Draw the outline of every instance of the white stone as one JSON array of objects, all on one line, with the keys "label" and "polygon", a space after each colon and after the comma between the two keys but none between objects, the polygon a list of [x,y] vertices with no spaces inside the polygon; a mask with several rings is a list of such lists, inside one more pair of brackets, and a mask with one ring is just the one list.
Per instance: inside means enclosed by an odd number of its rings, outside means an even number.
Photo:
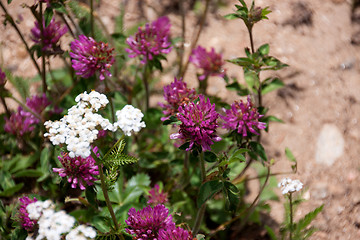
[{"label": "white stone", "polygon": [[333,165],[336,159],[337,159],[343,155],[345,142],[343,136],[338,127],[332,124],[325,124],[322,128],[318,137],[315,158],[317,163],[322,165],[329,166]]}]

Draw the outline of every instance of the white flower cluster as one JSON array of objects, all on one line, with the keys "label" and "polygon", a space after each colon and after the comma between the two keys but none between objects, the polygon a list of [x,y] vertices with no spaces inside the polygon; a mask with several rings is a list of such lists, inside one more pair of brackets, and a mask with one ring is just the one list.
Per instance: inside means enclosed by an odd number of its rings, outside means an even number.
[{"label": "white flower cluster", "polygon": [[303,182],[302,184],[299,180],[293,180],[289,178],[285,178],[281,180],[281,181],[278,185],[279,188],[281,188],[283,196],[284,195],[289,193],[293,193],[301,190],[303,186]]},{"label": "white flower cluster", "polygon": [[61,240],[63,234],[68,233],[66,237],[67,240],[76,239],[94,239],[96,236],[96,231],[92,228],[81,225],[71,231],[75,223],[75,218],[69,215],[63,210],[59,211],[55,211],[55,207],[53,203],[49,200],[43,202],[39,201],[29,204],[26,208],[29,214],[29,218],[37,221],[38,227],[38,234],[35,239],[29,236],[25,240]]},{"label": "white flower cluster", "polygon": [[118,119],[118,121],[114,123],[114,127],[118,127],[123,131],[125,135],[130,136],[131,136],[131,132],[134,131],[135,133],[139,132],[142,128],[146,127],[145,122],[141,121],[144,115],[143,114],[139,109],[135,108],[131,105],[126,105],[123,109],[116,112],[116,115]]},{"label": "white flower cluster", "polygon": [[[66,144],[69,152],[69,156],[73,158],[79,156],[86,158],[91,154],[91,144],[95,141],[100,130],[116,131],[118,127],[123,130],[125,134],[129,136],[131,135],[130,131],[132,130],[136,132],[140,131],[141,127],[145,127],[145,122],[140,122],[143,115],[140,110],[128,105],[122,110],[117,112],[118,120],[113,126],[108,119],[106,119],[96,112],[100,109],[106,106],[109,102],[105,95],[92,90],[88,95],[86,91],[75,98],[76,104],[68,110],[68,114],[58,121],[46,121],[44,124],[48,132],[43,135],[49,138],[53,145]],[[122,111],[126,108],[131,110]]]},{"label": "white flower cluster", "polygon": [[91,227],[90,227],[83,225],[79,225],[79,226],[69,232],[66,236],[66,240],[85,240],[94,239],[96,236],[96,231]]}]

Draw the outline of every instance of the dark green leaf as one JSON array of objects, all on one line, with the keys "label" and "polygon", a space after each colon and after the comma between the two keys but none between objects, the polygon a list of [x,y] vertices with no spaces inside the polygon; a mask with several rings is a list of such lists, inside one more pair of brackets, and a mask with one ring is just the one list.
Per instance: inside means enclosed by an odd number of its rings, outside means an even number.
[{"label": "dark green leaf", "polygon": [[226,198],[226,208],[231,211],[236,211],[238,205],[240,201],[239,196],[238,197],[239,192],[238,188],[233,184],[231,182],[225,181],[223,190],[225,194]]},{"label": "dark green leaf", "polygon": [[278,240],[278,239],[275,234],[275,233],[272,228],[268,227],[270,226],[265,225],[264,227],[266,230],[271,239],[272,240]]},{"label": "dark green leaf", "polygon": [[197,206],[200,207],[209,199],[216,193],[222,189],[222,182],[221,182],[218,180],[213,180],[211,181],[205,182],[205,183],[201,185],[197,202]]},{"label": "dark green leaf", "polygon": [[24,183],[20,183],[14,186],[4,190],[5,191],[0,192],[0,197],[8,197],[12,196],[12,195],[20,190],[21,190],[24,185]]},{"label": "dark green leaf", "polygon": [[94,218],[92,220],[92,224],[98,231],[103,232],[105,233],[110,231],[111,221],[109,217],[99,216],[94,216]]},{"label": "dark green leaf", "polygon": [[7,0],[7,2],[9,5],[12,1],[13,0]]},{"label": "dark green leaf", "polygon": [[47,7],[44,13],[45,28],[46,26],[47,28],[50,23],[53,17],[53,9],[51,7]]},{"label": "dark green leaf", "polygon": [[260,157],[263,161],[267,161],[267,157],[265,151],[265,150],[261,144],[257,142],[253,142],[255,141],[251,142],[250,141],[249,145],[253,152],[254,153]]},{"label": "dark green leaf", "polygon": [[275,122],[284,123],[284,121],[274,116],[270,115],[271,116],[267,116],[260,119],[261,122],[268,122],[266,123],[271,122]]},{"label": "dark green leaf", "polygon": [[25,240],[27,238],[28,234],[28,233],[24,228],[20,227],[21,228],[16,228],[16,229],[12,231],[10,240]]},{"label": "dark green leaf", "polygon": [[204,151],[204,157],[205,161],[210,162],[216,162],[217,160],[217,155],[214,153],[210,151],[206,151],[205,153]]},{"label": "dark green leaf", "polygon": [[186,142],[180,146],[179,149],[182,150],[186,150],[188,147],[189,149],[190,143],[191,142]]},{"label": "dark green leaf", "polygon": [[20,177],[40,177],[44,174],[43,173],[41,170],[31,169],[26,169],[21,171],[20,171],[15,174],[14,175],[15,178]]},{"label": "dark green leaf", "polygon": [[299,232],[307,227],[316,217],[322,210],[324,206],[325,205],[321,205],[321,206],[317,208],[311,212],[305,215],[305,217],[300,220],[299,221],[296,225],[296,231]]},{"label": "dark green leaf", "polygon": [[262,55],[266,55],[269,54],[270,49],[269,44],[265,44],[261,46],[260,46],[258,50],[258,53],[259,51]]},{"label": "dark green leaf", "polygon": [[89,203],[95,207],[97,207],[97,202],[96,198],[97,194],[94,187],[92,186],[87,186],[85,193],[86,199],[87,199]]},{"label": "dark green leaf", "polygon": [[58,12],[66,14],[67,12],[66,8],[65,7],[62,3],[58,2],[59,3],[54,2],[52,4],[51,2],[51,7]]},{"label": "dark green leaf", "polygon": [[248,67],[254,64],[254,63],[251,59],[247,58],[235,58],[237,59],[225,60],[227,61],[234,64],[244,67]]},{"label": "dark green leaf", "polygon": [[178,117],[172,116],[170,116],[170,118],[164,121],[163,124],[163,125],[167,125],[175,123],[179,121],[177,118]]}]

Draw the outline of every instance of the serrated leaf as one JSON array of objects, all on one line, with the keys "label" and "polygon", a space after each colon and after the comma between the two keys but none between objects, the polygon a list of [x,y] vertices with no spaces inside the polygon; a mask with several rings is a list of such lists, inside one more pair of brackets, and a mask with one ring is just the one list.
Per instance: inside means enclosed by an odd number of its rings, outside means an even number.
[{"label": "serrated leaf", "polygon": [[316,217],[322,210],[324,206],[325,205],[321,205],[321,206],[317,208],[311,212],[305,215],[305,217],[300,220],[299,221],[296,225],[296,231],[299,232],[307,227]]},{"label": "serrated leaf", "polygon": [[200,207],[209,199],[216,193],[222,189],[223,183],[218,180],[214,180],[206,182],[205,183],[201,185],[197,201],[197,206]]}]

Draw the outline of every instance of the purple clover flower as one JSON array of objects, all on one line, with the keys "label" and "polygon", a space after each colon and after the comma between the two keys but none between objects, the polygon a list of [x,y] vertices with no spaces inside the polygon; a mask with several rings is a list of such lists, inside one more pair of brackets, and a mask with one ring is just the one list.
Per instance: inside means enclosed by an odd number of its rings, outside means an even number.
[{"label": "purple clover flower", "polygon": [[190,144],[186,151],[190,151],[194,145],[201,146],[203,150],[211,150],[210,146],[212,145],[214,141],[219,141],[222,139],[216,135],[216,129],[218,126],[217,120],[219,115],[215,110],[215,104],[211,104],[209,99],[205,100],[205,98],[203,95],[199,95],[199,101],[195,103],[191,102],[185,105],[179,107],[179,112],[177,115],[178,119],[182,122],[180,126],[179,132],[174,134],[170,135],[170,139],[182,139],[186,141],[190,141]]},{"label": "purple clover flower", "polygon": [[178,227],[177,228],[169,229],[165,230],[160,228],[158,240],[192,240],[191,233],[190,235],[189,231],[182,229],[184,228]]},{"label": "purple clover flower", "polygon": [[163,192],[160,192],[159,186],[157,183],[150,191],[149,189],[149,194],[147,203],[151,205],[154,205],[163,204],[167,202],[168,202],[168,194]]},{"label": "purple clover flower", "polygon": [[6,79],[6,75],[2,70],[0,67],[0,86],[4,86],[6,82],[5,79]]},{"label": "purple clover flower", "polygon": [[43,20],[43,34],[42,36],[38,20],[35,22],[35,26],[31,30],[32,35],[31,38],[36,44],[41,44],[43,38],[43,51],[49,51],[53,49],[57,44],[59,40],[68,30],[69,29],[65,26],[62,27],[61,22],[55,22],[55,18],[52,18],[48,26],[46,28],[45,25],[45,20]]},{"label": "purple clover flower", "polygon": [[153,208],[150,206],[148,206],[139,211],[136,211],[135,208],[131,208],[128,213],[129,217],[125,221],[129,228],[126,228],[126,232],[133,235],[134,239],[149,240],[158,239],[158,236],[160,229],[166,230],[175,228],[175,224],[172,220],[172,216],[169,215],[169,211],[164,205],[160,204]]},{"label": "purple clover flower", "polygon": [[210,52],[207,52],[205,48],[199,46],[195,49],[193,49],[192,53],[189,59],[189,61],[193,63],[196,67],[203,69],[203,73],[198,77],[201,81],[206,79],[207,77],[212,76],[218,76],[222,77],[225,75],[225,71],[222,68],[225,62],[222,59],[222,55],[215,52],[214,48],[212,48]]},{"label": "purple clover flower", "polygon": [[72,66],[75,70],[77,75],[79,75],[84,78],[88,78],[95,74],[95,72],[99,72],[100,76],[99,77],[101,81],[105,79],[105,74],[110,77],[112,76],[109,70],[113,63],[114,63],[115,59],[112,53],[115,48],[109,48],[108,44],[103,42],[96,42],[93,38],[80,35],[79,40],[75,39],[75,40],[71,42],[71,50],[70,55],[73,59],[72,60]]},{"label": "purple clover flower", "polygon": [[172,48],[171,46],[170,37],[169,31],[171,26],[169,18],[166,16],[164,16],[159,18],[153,22],[145,25],[145,29],[139,27],[138,32],[134,35],[136,37],[130,36],[126,41],[130,48],[124,49],[129,53],[129,57],[132,58],[139,56],[141,56],[141,63],[145,64],[148,60],[153,60],[155,56],[162,54],[166,54],[170,52]]},{"label": "purple clover flower", "polygon": [[25,230],[30,231],[34,230],[34,227],[36,223],[36,221],[29,218],[29,214],[26,209],[26,208],[29,204],[37,201],[38,200],[34,197],[35,198],[31,199],[30,198],[26,196],[22,198],[19,198],[20,203],[21,202],[18,214],[18,217],[21,225]]},{"label": "purple clover flower", "polygon": [[[39,123],[41,119],[39,119],[31,113],[26,111],[21,107],[19,106],[17,112],[12,114],[9,118],[5,117],[5,121],[4,129],[5,131],[14,135],[21,136],[26,133],[31,132],[35,129],[35,125]],[[40,115],[45,108],[50,105],[50,101],[47,98],[45,94],[41,96],[36,96],[36,95],[31,98],[27,98],[26,102],[26,106],[27,106],[35,113]]]},{"label": "purple clover flower", "polygon": [[260,130],[266,128],[266,123],[260,122],[259,123],[259,119],[264,116],[259,114],[257,108],[253,107],[250,96],[248,96],[246,104],[241,100],[232,104],[230,109],[223,109],[225,115],[221,115],[221,117],[224,121],[223,128],[230,130],[237,130],[237,133],[242,134],[243,137],[246,137],[248,135],[248,131],[254,134],[259,135],[255,128]]},{"label": "purple clover flower", "polygon": [[187,88],[187,84],[180,78],[179,81],[176,77],[173,82],[168,85],[164,87],[164,98],[167,102],[166,104],[162,103],[158,104],[164,109],[163,114],[166,116],[161,118],[162,121],[168,120],[170,116],[175,115],[178,111],[179,106],[193,101],[197,98],[195,89],[191,89]]},{"label": "purple clover flower", "polygon": [[[60,177],[68,177],[68,182],[71,183],[71,187],[76,188],[78,184],[81,190],[85,190],[85,184],[92,186],[97,179],[93,175],[99,175],[98,167],[95,161],[90,154],[90,156],[86,158],[83,158],[79,156],[74,158],[69,157],[68,153],[62,153],[62,156],[58,156],[58,158],[64,168],[53,168],[53,172],[57,172]],[[93,152],[98,156],[99,156],[97,147],[93,147]]]}]

